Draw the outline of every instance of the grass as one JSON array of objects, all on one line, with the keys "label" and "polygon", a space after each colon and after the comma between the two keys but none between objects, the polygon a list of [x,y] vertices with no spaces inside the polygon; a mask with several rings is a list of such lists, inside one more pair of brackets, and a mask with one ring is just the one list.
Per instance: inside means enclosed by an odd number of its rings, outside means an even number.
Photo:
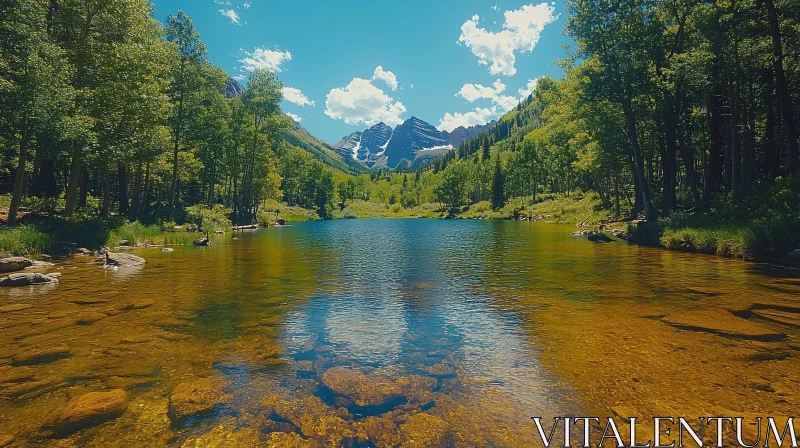
[{"label": "grass", "polygon": [[54,237],[35,228],[25,225],[13,228],[3,228],[0,232],[0,253],[7,255],[20,256],[31,256],[43,253],[53,247],[56,241]]}]

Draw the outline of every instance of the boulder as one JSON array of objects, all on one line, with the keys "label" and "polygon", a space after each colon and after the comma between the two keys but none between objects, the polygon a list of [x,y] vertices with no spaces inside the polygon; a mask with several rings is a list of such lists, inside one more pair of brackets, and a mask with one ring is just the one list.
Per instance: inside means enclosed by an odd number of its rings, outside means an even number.
[{"label": "boulder", "polygon": [[208,238],[204,237],[202,238],[197,239],[191,243],[195,246],[207,246],[210,244],[210,240]]},{"label": "boulder", "polygon": [[14,273],[0,279],[0,287],[16,287],[34,285],[56,284],[59,283],[58,279],[60,273],[43,274],[41,273],[29,273]]},{"label": "boulder", "polygon": [[400,387],[389,379],[379,376],[366,376],[360,371],[341,366],[337,366],[327,370],[322,377],[323,384],[338,394],[347,397],[359,406],[379,406],[394,398],[402,396],[402,391]]},{"label": "boulder", "polygon": [[96,392],[91,392],[70,400],[64,409],[60,411],[53,422],[53,429],[57,432],[72,432],[76,430],[95,425],[121,416],[127,408],[128,402],[125,392],[119,388],[110,391]]},{"label": "boulder", "polygon": [[169,416],[174,419],[182,419],[192,415],[204,412],[209,411],[215,406],[223,403],[229,400],[230,396],[224,394],[223,386],[220,382],[210,378],[200,378],[180,383],[173,391],[169,400]]},{"label": "boulder", "polygon": [[600,242],[604,243],[613,242],[613,239],[612,239],[605,234],[601,232],[590,232],[588,235],[588,240],[594,242]]},{"label": "boulder", "polygon": [[789,258],[800,261],[800,249],[795,249],[795,250],[789,253]]},{"label": "boulder", "polygon": [[141,266],[145,264],[146,260],[140,257],[131,254],[123,253],[117,253],[106,251],[105,254],[105,263],[104,267],[119,267],[121,268]]},{"label": "boulder", "polygon": [[5,273],[19,271],[24,269],[33,265],[33,261],[24,257],[10,257],[8,258],[0,258],[0,273]]},{"label": "boulder", "polygon": [[174,250],[173,248],[165,247],[160,250],[163,252],[173,252]]},{"label": "boulder", "polygon": [[125,246],[129,247],[134,245],[128,240],[121,240],[118,246]]}]

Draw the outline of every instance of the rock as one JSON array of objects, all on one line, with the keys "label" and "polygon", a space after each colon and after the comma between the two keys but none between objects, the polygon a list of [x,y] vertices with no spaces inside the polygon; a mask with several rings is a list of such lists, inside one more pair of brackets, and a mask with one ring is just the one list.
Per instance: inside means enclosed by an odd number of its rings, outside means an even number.
[{"label": "rock", "polygon": [[378,448],[398,447],[402,441],[397,427],[391,419],[387,418],[369,416],[361,422],[361,428],[370,441]]},{"label": "rock", "polygon": [[588,240],[594,242],[600,242],[605,243],[611,242],[615,241],[603,233],[601,232],[590,232],[588,235]]},{"label": "rock", "polygon": [[588,236],[591,232],[591,231],[587,229],[582,229],[584,230],[579,230],[575,232],[574,232],[570,235],[577,236]]},{"label": "rock", "polygon": [[400,431],[403,441],[403,447],[420,447],[449,446],[448,440],[452,436],[448,433],[447,424],[444,420],[426,413],[418,413],[407,418],[406,422],[400,426]]},{"label": "rock", "polygon": [[320,446],[315,442],[317,441],[303,439],[298,433],[272,432],[267,440],[266,445],[269,448],[316,448]]},{"label": "rock", "polygon": [[19,271],[24,269],[33,265],[33,261],[24,257],[10,257],[8,258],[0,258],[0,273],[5,273]]},{"label": "rock", "polygon": [[12,365],[27,365],[40,364],[54,361],[69,356],[71,350],[69,346],[61,345],[60,346],[50,347],[31,350],[25,350],[12,357],[11,361]]},{"label": "rock", "polygon": [[104,267],[119,267],[121,268],[143,266],[147,261],[140,257],[131,254],[123,253],[116,253],[108,251],[105,254],[105,263]]},{"label": "rock", "polygon": [[51,256],[47,254],[41,254],[41,259],[44,261],[48,261],[52,260],[52,256]]},{"label": "rock", "polygon": [[0,308],[0,313],[5,313],[19,311],[27,309],[32,308],[32,305],[28,304],[11,304],[13,305],[9,305],[1,307]]},{"label": "rock", "polygon": [[759,309],[752,312],[757,317],[786,325],[796,327],[800,327],[800,314],[796,313],[772,309]]},{"label": "rock", "polygon": [[215,234],[219,235],[223,235],[225,232],[221,230],[218,230],[214,232]]},{"label": "rock", "polygon": [[327,370],[322,376],[323,383],[333,391],[350,399],[360,406],[379,406],[392,399],[403,395],[400,387],[389,379],[378,376],[366,376],[361,371],[339,366]]},{"label": "rock", "polygon": [[54,264],[49,262],[43,261],[33,260],[31,266],[24,268],[27,270],[37,269],[41,269],[53,266]]},{"label": "rock", "polygon": [[620,405],[618,406],[613,406],[610,408],[613,414],[628,423],[633,416],[633,418],[637,417],[637,413],[630,408],[625,406]]},{"label": "rock", "polygon": [[10,445],[14,442],[15,438],[15,436],[10,434],[0,434],[0,448],[2,448],[6,447]]},{"label": "rock", "polygon": [[162,252],[173,252],[174,250],[175,249],[171,248],[166,247],[161,249]]},{"label": "rock", "polygon": [[662,321],[669,325],[685,330],[709,333],[730,338],[771,342],[785,340],[787,335],[775,331],[767,326],[736,317],[728,311],[721,309],[711,309],[698,311],[674,314],[663,317]]},{"label": "rock", "polygon": [[82,255],[93,255],[94,253],[94,252],[86,248],[79,248],[75,251],[79,254]]},{"label": "rock", "polygon": [[121,240],[118,246],[125,247],[123,246],[127,246],[129,247],[134,245],[128,240]]},{"label": "rock", "polygon": [[119,388],[110,391],[98,392],[91,392],[69,401],[66,406],[57,416],[52,425],[55,432],[70,432],[107,421],[121,416],[127,408],[128,402],[125,392]]},{"label": "rock", "polygon": [[800,260],[800,249],[796,249],[788,254],[789,258],[796,260]]},{"label": "rock", "polygon": [[215,406],[223,403],[229,400],[230,396],[224,394],[223,385],[218,381],[208,378],[200,378],[193,380],[184,382],[179,384],[173,391],[169,400],[169,416],[174,419],[180,419],[203,412],[209,411]]},{"label": "rock", "polygon": [[196,239],[192,244],[195,246],[207,246],[210,244],[210,240],[207,238],[203,237],[203,238]]},{"label": "rock", "polygon": [[210,431],[198,436],[188,438],[181,446],[183,448],[217,448],[240,447],[258,447],[263,446],[259,439],[259,431],[245,426],[235,431],[235,424],[228,425],[220,424]]},{"label": "rock", "polygon": [[0,279],[0,287],[16,287],[34,285],[56,284],[59,283],[58,279],[60,273],[43,274],[41,273],[13,273],[6,277]]}]

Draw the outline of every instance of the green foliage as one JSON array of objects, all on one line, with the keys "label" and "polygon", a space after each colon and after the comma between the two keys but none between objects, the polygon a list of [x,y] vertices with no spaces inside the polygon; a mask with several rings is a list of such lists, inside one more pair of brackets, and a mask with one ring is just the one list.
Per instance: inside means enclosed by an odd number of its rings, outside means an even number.
[{"label": "green foliage", "polygon": [[221,231],[228,231],[232,226],[229,216],[231,215],[232,210],[221,205],[217,204],[210,208],[200,204],[186,208],[187,216],[187,222],[191,223],[205,231],[213,232],[218,230]]},{"label": "green foliage", "polygon": [[23,225],[13,228],[4,228],[0,229],[0,254],[6,255],[23,256],[31,256],[47,252],[54,246],[56,241],[54,236],[29,226]]}]

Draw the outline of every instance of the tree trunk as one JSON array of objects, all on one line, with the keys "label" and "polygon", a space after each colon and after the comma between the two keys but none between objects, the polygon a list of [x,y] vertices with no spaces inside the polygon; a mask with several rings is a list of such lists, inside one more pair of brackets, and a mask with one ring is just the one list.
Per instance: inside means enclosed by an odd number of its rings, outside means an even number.
[{"label": "tree trunk", "polygon": [[108,162],[107,157],[104,157],[102,169],[102,176],[103,180],[102,193],[103,198],[102,203],[101,210],[100,214],[102,218],[108,218],[110,209],[110,176]]},{"label": "tree trunk", "polygon": [[120,215],[124,216],[128,214],[128,182],[127,169],[124,163],[119,162],[118,167],[118,174],[119,206],[118,210]]},{"label": "tree trunk", "polygon": [[784,128],[788,150],[788,162],[789,174],[792,176],[798,174],[798,147],[797,134],[794,122],[791,95],[788,80],[784,71],[783,62],[784,57],[780,32],[776,9],[773,0],[763,0],[766,6],[768,11],[770,30],[773,46],[773,64],[775,73],[777,94],[780,111],[783,120]]},{"label": "tree trunk", "polygon": [[14,184],[11,202],[9,209],[7,221],[7,226],[12,226],[16,225],[17,214],[23,193],[25,180],[25,169],[27,153],[30,138],[27,123],[24,123],[20,143],[20,147]]},{"label": "tree trunk", "polygon": [[645,177],[643,153],[639,144],[634,113],[633,112],[630,98],[624,97],[621,101],[625,118],[629,142],[633,152],[635,168],[635,175],[638,181],[642,205],[644,209],[646,219],[651,222],[656,222],[658,215],[652,204],[648,185]]},{"label": "tree trunk", "polygon": [[81,149],[76,149],[72,159],[69,181],[66,188],[65,203],[65,215],[70,216],[73,214],[77,204],[79,186],[82,182],[83,167],[81,159]]}]

